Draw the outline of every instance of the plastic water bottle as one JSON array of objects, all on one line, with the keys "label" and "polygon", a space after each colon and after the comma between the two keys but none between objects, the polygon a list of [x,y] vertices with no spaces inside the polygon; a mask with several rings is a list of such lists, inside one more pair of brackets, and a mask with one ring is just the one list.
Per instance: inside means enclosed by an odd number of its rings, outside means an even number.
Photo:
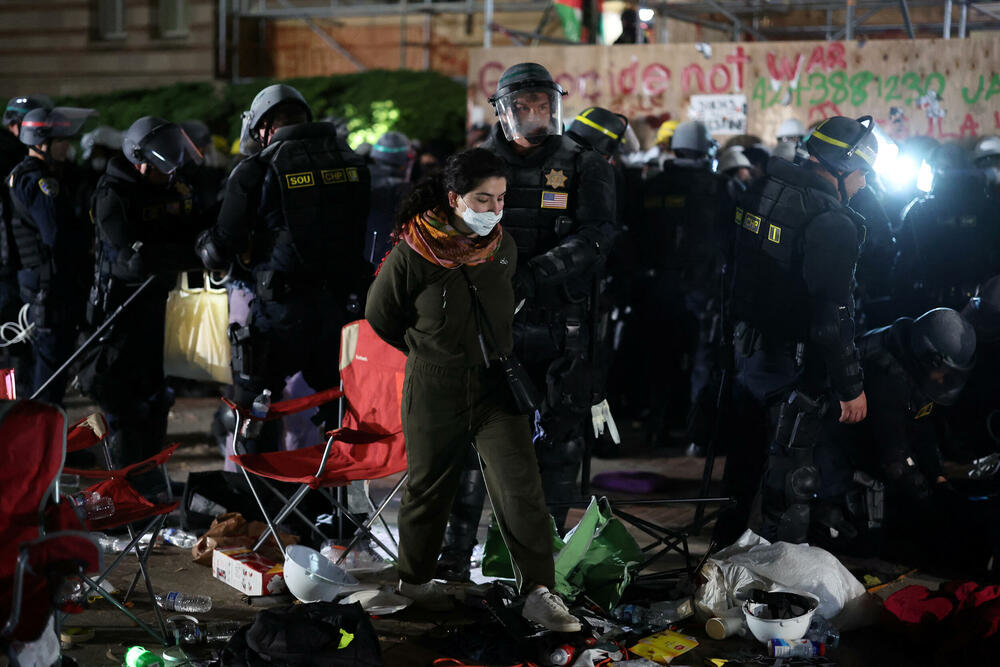
[{"label": "plastic water bottle", "polygon": [[126,667],[146,667],[163,666],[164,662],[161,657],[141,646],[132,646],[125,655],[125,663]]},{"label": "plastic water bottle", "polygon": [[271,406],[271,390],[265,388],[254,400],[252,404],[250,414],[255,420],[248,420],[244,430],[244,436],[248,438],[255,438],[259,435],[262,428],[262,421],[257,421],[266,418]]},{"label": "plastic water bottle", "polygon": [[198,538],[193,534],[178,528],[167,528],[160,531],[160,534],[166,542],[178,547],[185,549],[191,549],[196,543]]},{"label": "plastic water bottle", "polygon": [[164,595],[156,595],[157,602],[165,610],[183,613],[203,613],[212,609],[212,601],[211,597],[205,596],[184,594],[179,592],[169,592]]},{"label": "plastic water bottle", "polygon": [[779,639],[769,639],[767,643],[769,657],[803,657],[820,656],[825,655],[826,648],[824,644],[806,639],[791,640]]},{"label": "plastic water bottle", "polygon": [[839,646],[840,632],[829,620],[815,613],[811,620],[810,625],[804,638],[823,643],[828,647],[834,648]]},{"label": "plastic water bottle", "polygon": [[79,512],[82,512],[86,519],[92,521],[104,519],[113,515],[115,511],[115,507],[113,499],[109,497],[103,497],[97,492],[93,492],[89,494],[83,493],[71,496],[72,501]]}]

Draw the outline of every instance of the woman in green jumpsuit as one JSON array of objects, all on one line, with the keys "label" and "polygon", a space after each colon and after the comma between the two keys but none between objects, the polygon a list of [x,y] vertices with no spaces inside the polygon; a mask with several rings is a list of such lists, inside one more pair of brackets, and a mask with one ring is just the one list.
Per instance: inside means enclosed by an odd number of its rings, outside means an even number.
[{"label": "woman in green jumpsuit", "polygon": [[[523,615],[549,629],[568,632],[580,630],[580,623],[550,589],[554,584],[551,532],[527,416],[517,413],[498,356],[511,353],[514,297],[511,281],[516,268],[516,245],[499,224],[507,182],[505,164],[488,150],[474,149],[450,157],[443,170],[418,183],[400,209],[395,245],[383,261],[368,295],[366,317],[379,336],[408,355],[402,400],[402,422],[407,452],[409,477],[399,513],[400,549],[399,557],[400,593],[431,609],[451,603],[431,578],[470,441],[477,449],[500,530],[511,553],[518,584],[527,595]],[[487,367],[474,313],[470,282],[475,289],[493,335],[485,331]]]}]

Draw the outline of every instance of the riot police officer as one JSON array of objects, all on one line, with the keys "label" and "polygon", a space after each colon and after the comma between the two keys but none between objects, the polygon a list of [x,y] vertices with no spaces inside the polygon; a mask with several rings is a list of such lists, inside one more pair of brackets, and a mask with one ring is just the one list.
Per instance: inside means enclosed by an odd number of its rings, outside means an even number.
[{"label": "riot police officer", "polygon": [[713,332],[718,322],[722,235],[729,228],[720,226],[719,219],[724,196],[723,184],[714,172],[714,161],[717,145],[701,121],[688,121],[678,125],[671,139],[671,149],[675,157],[665,163],[662,171],[646,181],[642,197],[643,209],[639,234],[642,262],[648,276],[643,301],[636,306],[645,336],[641,344],[642,355],[648,360],[645,370],[655,417],[650,424],[654,438],[673,421],[683,421],[688,412],[687,408],[700,394],[710,377]]},{"label": "riot police officer", "polygon": [[[882,508],[869,498],[878,488],[872,481],[886,487],[890,507],[898,514],[928,501],[936,485],[945,483],[938,432],[930,418],[939,406],[955,405],[975,362],[977,342],[974,327],[951,308],[935,308],[917,318],[900,317],[891,325],[869,331],[856,341],[865,381],[865,390],[870,410],[866,421],[856,426],[838,426],[831,438],[817,453],[823,484],[815,522],[825,530],[819,530],[819,539],[836,538],[848,542],[867,529],[878,529],[882,519]],[[855,469],[861,469],[865,475],[854,475]],[[903,517],[897,516],[889,519],[899,521]],[[858,479],[866,483],[859,488]]]},{"label": "riot police officer", "polygon": [[[358,311],[349,309],[369,272],[362,257],[365,218],[369,211],[370,174],[362,159],[353,152],[331,123],[311,122],[312,113],[302,94],[291,86],[276,84],[260,90],[244,117],[244,143],[257,152],[241,162],[229,177],[218,222],[198,238],[197,250],[206,268],[224,270],[246,252],[254,296],[247,325],[231,325],[232,360],[236,403],[247,407],[266,388],[279,397],[286,377],[301,370],[308,385],[320,391],[338,383],[338,344],[341,326]],[[259,436],[247,443],[251,451],[274,451],[280,438],[280,422],[267,422]]]},{"label": "riot police officer", "polygon": [[133,463],[160,452],[166,433],[168,412],[173,400],[163,373],[165,303],[169,290],[176,285],[176,273],[199,265],[191,246],[201,226],[200,210],[191,188],[179,175],[185,164],[201,158],[194,145],[178,125],[148,115],[135,121],[123,135],[123,155],[112,157],[97,185],[93,200],[93,216],[96,232],[94,280],[88,305],[88,320],[97,327],[151,276],[158,277],[133,301],[101,339],[80,374],[82,388],[98,402],[108,419],[112,449],[120,465]]},{"label": "riot police officer", "polygon": [[903,211],[901,228],[897,235],[898,249],[894,280],[901,299],[912,312],[939,305],[962,308],[972,295],[977,284],[1000,272],[1000,207],[995,188],[984,171],[973,167],[960,147],[953,144],[944,144],[936,149],[931,157],[935,173],[930,193],[913,201]]},{"label": "riot police officer", "polygon": [[[499,78],[497,92],[490,100],[499,119],[482,147],[499,155],[511,170],[504,206],[504,230],[516,240],[519,258],[515,281],[515,300],[524,302],[513,322],[515,352],[545,396],[537,423],[535,436],[546,501],[551,504],[573,500],[584,449],[583,426],[592,406],[602,399],[595,397],[591,345],[594,291],[615,230],[615,186],[612,168],[599,153],[562,134],[562,89],[541,64],[522,63],[509,67]],[[463,506],[467,521],[448,526],[444,552],[451,551],[461,573],[467,573],[482,501],[481,475],[467,469],[456,503]],[[568,506],[550,506],[558,527],[562,530]]]},{"label": "riot police officer", "polygon": [[[22,306],[17,279],[17,272],[20,266],[12,229],[12,208],[7,187],[1,187],[0,192],[0,259],[0,322],[16,321]],[[54,105],[48,97],[36,96],[16,96],[7,102],[2,119],[4,128],[0,130],[0,172],[5,176],[27,156],[27,147],[18,139],[24,115],[36,108],[50,108]],[[30,396],[32,387],[31,350],[27,342],[3,348],[13,359],[18,395]]]},{"label": "riot police officer", "polygon": [[[857,120],[836,116],[821,122],[805,142],[810,159],[798,165],[776,158],[767,163],[767,175],[747,192],[733,219],[739,228],[735,248],[733,296],[737,382],[748,400],[767,411],[767,439],[769,450],[760,497],[759,533],[769,540],[805,541],[810,519],[810,504],[819,486],[819,476],[813,461],[813,448],[823,434],[825,414],[851,424],[863,420],[868,412],[854,338],[853,275],[863,237],[862,220],[845,205],[865,183],[865,174],[874,164],[877,147],[870,115]],[[752,467],[753,451],[745,451],[726,467],[745,475]]]},{"label": "riot police officer", "polygon": [[[32,342],[34,391],[40,390],[72,352],[78,327],[82,322],[85,304],[91,234],[89,227],[75,209],[75,189],[81,182],[80,176],[67,160],[70,146],[69,138],[76,135],[95,110],[65,107],[48,108],[40,107],[28,112],[22,120],[18,139],[28,147],[28,156],[11,171],[7,179],[12,213],[12,231],[20,263],[18,279],[21,300],[29,305],[29,320],[33,323]],[[38,398],[53,403],[61,403],[65,391],[66,377],[65,372],[52,381]]]},{"label": "riot police officer", "polygon": [[366,234],[364,258],[376,268],[392,247],[393,243],[390,238],[395,222],[397,208],[409,190],[409,173],[413,165],[415,153],[408,138],[400,132],[391,131],[382,135],[371,148],[370,156],[373,162],[371,168],[372,197],[371,206],[366,225]]},{"label": "riot police officer", "polygon": [[[584,447],[582,425],[595,403],[591,346],[595,288],[615,230],[615,196],[613,171],[603,156],[562,135],[562,98],[565,93],[543,66],[533,63],[521,63],[508,68],[500,77],[496,94],[490,100],[499,119],[483,147],[498,154],[512,170],[505,203],[505,230],[513,236],[518,246],[519,259],[514,290],[525,303],[514,323],[515,348],[520,359],[531,369],[534,379],[545,395],[536,438],[543,443],[538,454],[547,501],[564,502],[576,497],[575,486]],[[561,528],[567,511],[565,507],[554,510],[557,525]]]}]

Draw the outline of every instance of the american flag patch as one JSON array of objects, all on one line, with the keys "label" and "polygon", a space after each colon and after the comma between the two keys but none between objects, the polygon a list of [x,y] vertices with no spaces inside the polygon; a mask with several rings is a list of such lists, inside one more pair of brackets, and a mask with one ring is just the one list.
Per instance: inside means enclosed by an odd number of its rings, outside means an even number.
[{"label": "american flag patch", "polygon": [[568,194],[549,191],[543,191],[541,199],[541,208],[554,209],[566,209],[568,206]]}]

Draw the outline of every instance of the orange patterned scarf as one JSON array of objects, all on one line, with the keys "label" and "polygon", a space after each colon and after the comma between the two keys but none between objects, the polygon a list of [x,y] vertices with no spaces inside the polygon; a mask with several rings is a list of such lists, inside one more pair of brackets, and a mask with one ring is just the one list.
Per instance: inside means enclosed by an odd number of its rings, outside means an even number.
[{"label": "orange patterned scarf", "polygon": [[440,211],[434,210],[419,215],[404,224],[402,231],[402,237],[411,248],[429,261],[445,268],[453,269],[463,265],[478,265],[490,260],[498,248],[502,237],[502,230],[499,224],[486,237],[474,236],[466,236],[454,228]]}]

